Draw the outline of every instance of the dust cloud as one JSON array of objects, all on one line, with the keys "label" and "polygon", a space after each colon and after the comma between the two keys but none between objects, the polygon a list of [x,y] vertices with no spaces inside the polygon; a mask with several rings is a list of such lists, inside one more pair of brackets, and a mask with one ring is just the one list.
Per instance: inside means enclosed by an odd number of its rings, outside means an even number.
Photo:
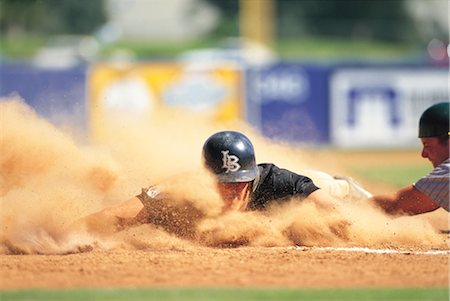
[{"label": "dust cloud", "polygon": [[[243,131],[254,141],[258,162],[271,162],[297,172],[314,167],[302,160],[302,149],[272,143],[260,136],[248,126],[237,121],[226,124],[216,124],[211,117],[174,110],[161,110],[147,118],[120,118],[104,124],[109,129],[100,143],[79,143],[72,136],[41,118],[21,100],[0,101],[1,122],[0,159],[0,254],[62,254],[119,248],[135,250],[175,248],[258,246],[371,246],[419,248],[447,248],[444,239],[425,221],[409,217],[394,218],[387,216],[363,201],[341,200],[335,210],[325,210],[305,201],[293,200],[282,205],[277,205],[264,212],[235,212],[221,215],[221,201],[214,188],[214,181],[201,167],[201,150],[204,140],[216,131],[227,129]],[[125,218],[134,216],[142,207],[134,196],[144,187],[155,184],[171,196],[164,205],[164,218],[155,218],[155,224],[128,224]],[[323,178],[313,173],[311,177],[320,184]],[[118,206],[125,201],[133,205],[126,209]],[[121,220],[116,214],[126,216]],[[113,212],[107,208],[117,208]]]}]

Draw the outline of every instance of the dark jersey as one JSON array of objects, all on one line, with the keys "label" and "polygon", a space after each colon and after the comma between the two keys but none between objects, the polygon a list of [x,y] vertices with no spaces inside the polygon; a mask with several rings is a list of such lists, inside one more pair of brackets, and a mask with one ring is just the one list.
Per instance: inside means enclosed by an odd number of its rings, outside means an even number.
[{"label": "dark jersey", "polygon": [[264,210],[270,203],[284,201],[294,196],[298,196],[302,198],[306,198],[310,194],[318,189],[310,178],[292,172],[285,169],[279,168],[273,164],[258,164],[260,175],[252,194],[247,208],[250,210]]}]

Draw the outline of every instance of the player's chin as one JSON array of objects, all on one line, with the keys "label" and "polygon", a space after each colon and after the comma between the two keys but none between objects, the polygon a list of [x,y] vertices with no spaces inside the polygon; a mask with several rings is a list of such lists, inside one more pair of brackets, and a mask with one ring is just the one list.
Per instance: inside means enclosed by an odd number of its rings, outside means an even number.
[{"label": "player's chin", "polygon": [[440,166],[440,162],[437,161],[439,160],[434,160],[430,158],[429,160],[432,164],[433,168],[436,168],[439,164]]}]

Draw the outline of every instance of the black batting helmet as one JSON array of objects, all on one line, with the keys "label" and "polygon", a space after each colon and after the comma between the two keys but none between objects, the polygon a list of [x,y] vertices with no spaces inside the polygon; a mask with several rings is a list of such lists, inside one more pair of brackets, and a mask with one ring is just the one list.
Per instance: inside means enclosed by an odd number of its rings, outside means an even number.
[{"label": "black batting helmet", "polygon": [[241,133],[234,131],[223,131],[214,134],[207,139],[203,147],[203,156],[206,167],[217,176],[220,182],[249,182],[254,180],[257,176],[258,172],[258,168],[256,164],[254,150],[252,143],[246,136]]},{"label": "black batting helmet", "polygon": [[449,110],[450,102],[444,102],[433,105],[424,111],[420,118],[419,123],[419,138],[432,137],[449,137]]}]

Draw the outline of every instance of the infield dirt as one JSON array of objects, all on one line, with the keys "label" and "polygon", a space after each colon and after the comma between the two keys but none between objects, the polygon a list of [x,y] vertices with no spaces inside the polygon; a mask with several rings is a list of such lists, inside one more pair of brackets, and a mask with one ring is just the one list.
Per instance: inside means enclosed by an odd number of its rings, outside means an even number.
[{"label": "infield dirt", "polygon": [[[448,286],[448,253],[420,254],[414,252],[433,250],[448,251],[448,235],[439,231],[448,229],[448,214],[442,210],[416,217],[388,217],[366,202],[343,202],[331,213],[306,202],[293,201],[264,212],[249,212],[220,215],[220,201],[214,189],[213,182],[201,167],[201,148],[204,140],[214,132],[225,129],[205,117],[188,116],[181,112],[160,112],[149,120],[124,120],[112,123],[101,144],[94,144],[77,139],[40,118],[20,101],[0,102],[2,137],[0,144],[1,192],[0,233],[0,288],[60,287],[229,286],[320,287],[376,287],[397,286],[401,287]],[[378,153],[353,154],[288,146],[268,141],[246,126],[237,122],[227,125],[227,129],[242,130],[254,141],[258,162],[273,162],[279,166],[301,173],[316,169],[332,174],[348,174],[346,167],[350,160],[368,164],[383,160],[412,162],[422,160],[416,150]],[[87,224],[84,217],[120,203],[140,192],[140,188],[156,182],[184,201],[173,204],[194,207],[202,216],[194,221],[174,215],[175,228],[147,224],[128,228],[118,228],[108,220],[96,220],[94,224]],[[364,247],[411,251],[407,253],[383,254],[292,248],[298,246]],[[362,182],[374,194],[393,187]],[[175,231],[181,227],[189,227],[190,231]]]}]

